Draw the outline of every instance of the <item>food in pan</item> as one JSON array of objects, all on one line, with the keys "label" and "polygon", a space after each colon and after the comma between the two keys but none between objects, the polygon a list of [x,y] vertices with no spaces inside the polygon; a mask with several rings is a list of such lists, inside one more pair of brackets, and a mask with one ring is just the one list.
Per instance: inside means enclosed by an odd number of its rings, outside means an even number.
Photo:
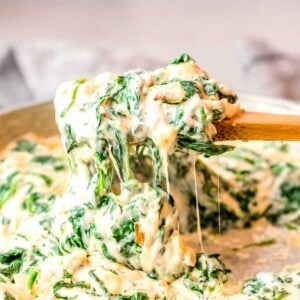
[{"label": "food in pan", "polygon": [[15,140],[4,150],[0,164],[0,292],[4,299],[258,299],[282,299],[299,295],[300,273],[296,271],[277,274],[261,273],[245,282],[239,294],[232,295],[225,288],[231,276],[218,254],[205,252],[189,246],[182,237],[195,232],[201,249],[204,237],[214,231],[248,226],[255,220],[263,217],[274,223],[297,229],[299,221],[300,189],[300,165],[293,155],[294,148],[288,144],[278,143],[221,144],[213,142],[216,131],[214,123],[234,116],[240,109],[236,94],[212,78],[187,55],[182,54],[166,67],[151,72],[138,69],[120,75],[105,73],[92,79],[82,78],[60,85],[55,97],[56,119],[61,135],[64,153],[55,138],[43,139],[28,135]]}]

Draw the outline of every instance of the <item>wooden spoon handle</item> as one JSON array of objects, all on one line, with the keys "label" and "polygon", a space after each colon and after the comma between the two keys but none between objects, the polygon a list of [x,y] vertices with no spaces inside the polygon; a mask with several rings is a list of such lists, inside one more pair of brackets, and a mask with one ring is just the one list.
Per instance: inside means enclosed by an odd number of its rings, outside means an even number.
[{"label": "wooden spoon handle", "polygon": [[268,140],[291,141],[300,141],[300,115],[285,115],[251,112],[242,112],[232,119],[224,120],[218,123],[214,123],[217,129],[217,133],[216,140],[220,141],[231,140]]}]

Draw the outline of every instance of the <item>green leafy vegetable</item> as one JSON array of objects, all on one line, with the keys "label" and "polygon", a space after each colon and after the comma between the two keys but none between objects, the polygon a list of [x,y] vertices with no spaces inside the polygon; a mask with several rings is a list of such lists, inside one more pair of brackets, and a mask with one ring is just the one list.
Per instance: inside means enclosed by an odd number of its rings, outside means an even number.
[{"label": "green leafy vegetable", "polygon": [[221,110],[217,109],[213,109],[212,112],[212,122],[216,122],[220,120],[222,116],[223,112]]},{"label": "green leafy vegetable", "polygon": [[250,243],[245,245],[244,248],[256,247],[260,247],[274,244],[276,243],[276,239],[274,238],[271,238],[267,239],[257,242]]},{"label": "green leafy vegetable", "polygon": [[49,155],[36,155],[38,156],[34,156],[31,160],[33,162],[41,164],[48,164],[53,165],[54,170],[56,171],[60,171],[66,168],[62,160],[56,157]]},{"label": "green leafy vegetable", "polygon": [[276,239],[274,238],[270,238],[268,239],[262,240],[258,242],[255,242],[244,245],[240,247],[237,247],[231,249],[235,251],[242,249],[243,248],[244,248],[261,247],[271,245],[276,243]]},{"label": "green leafy vegetable", "polygon": [[24,249],[20,248],[16,248],[7,252],[3,253],[0,254],[0,264],[6,265],[2,268],[0,268],[0,273],[9,278],[12,278],[13,275],[19,272],[23,264],[24,258],[26,253]]},{"label": "green leafy vegetable", "polygon": [[101,245],[102,250],[102,254],[108,259],[114,262],[118,261],[115,259],[117,258],[115,258],[110,254],[108,249],[105,243],[102,243],[102,247]]},{"label": "green leafy vegetable", "polygon": [[[121,103],[125,103],[127,107],[129,113],[134,114],[138,111],[139,104],[140,100],[140,81],[139,76],[132,71],[130,71],[123,75],[119,76],[113,81],[108,84],[105,93],[98,98],[100,104],[106,101],[110,100],[118,104]],[[118,119],[126,113],[124,110],[119,110],[117,106],[113,107],[109,107],[111,113],[114,117]],[[98,115],[99,120],[101,115]]]},{"label": "green leafy vegetable", "polygon": [[87,248],[84,242],[83,221],[82,219],[85,213],[85,209],[81,207],[75,207],[69,214],[69,215],[68,219],[72,226],[73,230],[73,234],[67,237],[65,243],[69,245],[71,247],[78,247],[83,249]]},{"label": "green leafy vegetable", "polygon": [[44,182],[47,186],[51,186],[52,182],[51,176],[50,178],[48,175],[41,173],[36,172],[32,172],[30,173],[29,174],[37,177],[43,180]]},{"label": "green leafy vegetable", "polygon": [[64,117],[65,115],[70,109],[74,104],[77,96],[78,90],[81,84],[82,84],[87,80],[84,78],[79,78],[81,79],[77,79],[76,83],[77,83],[74,87],[72,92],[71,94],[71,98],[69,103],[62,112],[61,111],[60,117]]},{"label": "green leafy vegetable", "polygon": [[5,292],[4,295],[4,300],[16,300],[16,298],[9,293],[7,292]]},{"label": "green leafy vegetable", "polygon": [[118,242],[127,237],[134,232],[134,225],[137,220],[133,219],[127,219],[129,220],[124,220],[119,227],[115,227],[112,232],[112,234],[116,241]]},{"label": "green leafy vegetable", "polygon": [[[162,82],[159,84],[163,85],[174,82],[179,82],[182,88],[185,92],[185,99],[187,99],[191,98],[194,94],[198,93],[199,95],[199,89],[196,82],[191,80],[185,80],[174,78],[174,79]],[[175,105],[178,105],[178,103],[175,103]],[[168,103],[170,102],[166,101],[164,101]],[[174,104],[173,102],[170,104]]]},{"label": "green leafy vegetable", "polygon": [[197,292],[201,295],[203,295],[203,290],[199,284],[199,283],[195,281],[195,280],[191,278],[191,274],[189,273],[185,274],[183,281],[184,286],[192,290],[193,291]]},{"label": "green leafy vegetable", "polygon": [[13,196],[16,191],[17,187],[17,182],[15,179],[15,178],[18,174],[17,170],[6,177],[6,179],[2,184],[0,181],[0,209],[2,208],[5,203],[9,200],[9,198]]},{"label": "green leafy vegetable", "polygon": [[181,54],[172,61],[172,64],[178,64],[190,61],[194,61],[193,60],[188,54],[184,53]]},{"label": "green leafy vegetable", "polygon": [[23,152],[34,153],[34,152],[36,148],[36,143],[30,140],[23,139],[16,141],[16,146],[12,149],[15,151],[19,152]]},{"label": "green leafy vegetable", "polygon": [[106,206],[108,207],[108,211],[113,212],[114,210],[117,206],[116,202],[115,201],[112,196],[107,195],[102,196],[99,200],[98,198],[97,204],[97,208],[100,208]]},{"label": "green leafy vegetable", "polygon": [[85,145],[89,146],[90,145],[86,142],[88,141],[83,141],[77,142],[76,139],[75,134],[70,124],[66,124],[64,129],[65,135],[64,141],[67,154],[68,153],[69,153],[76,148]]},{"label": "green leafy vegetable", "polygon": [[74,133],[71,126],[68,123],[65,127],[65,135],[66,133],[65,144],[67,153],[69,153],[77,146],[77,142],[76,144]]},{"label": "green leafy vegetable", "polygon": [[100,288],[103,294],[108,297],[109,295],[109,293],[106,287],[105,286],[104,282],[96,275],[95,270],[90,270],[88,274],[98,283],[98,285]]},{"label": "green leafy vegetable", "polygon": [[11,223],[11,219],[3,216],[1,222],[2,225],[9,225]]},{"label": "green leafy vegetable", "polygon": [[245,212],[249,212],[249,205],[252,199],[256,196],[257,190],[257,188],[255,187],[251,187],[244,189],[237,192],[231,191],[230,194],[231,194],[236,198],[241,209]]},{"label": "green leafy vegetable", "polygon": [[35,192],[31,192],[28,196],[23,204],[24,209],[28,211],[28,212],[32,214],[36,214],[49,211],[50,207],[55,199],[55,196],[52,195],[48,196]]},{"label": "green leafy vegetable", "polygon": [[116,296],[116,300],[148,300],[149,298],[147,294],[139,292],[129,295],[118,295]]},{"label": "green leafy vegetable", "polygon": [[46,155],[36,155],[38,156],[34,156],[31,160],[33,162],[34,162],[42,164],[54,164],[57,160],[54,156]]},{"label": "green leafy vegetable", "polygon": [[40,195],[37,193],[31,193],[28,197],[26,201],[24,203],[25,209],[31,213],[34,213],[35,209],[35,204],[38,199],[39,199]]},{"label": "green leafy vegetable", "polygon": [[296,209],[300,207],[300,185],[294,185],[288,182],[285,182],[280,186],[281,196],[286,198],[288,201],[287,210],[293,210],[293,208],[297,208]]},{"label": "green leafy vegetable", "polygon": [[78,296],[70,296],[70,292],[65,293],[69,296],[64,295],[61,290],[64,289],[69,290],[73,288],[79,288],[85,290],[83,291],[87,291],[90,289],[90,285],[88,282],[84,281],[73,281],[71,277],[71,274],[67,272],[64,272],[64,277],[61,281],[57,281],[53,286],[53,293],[56,298],[59,299],[69,300],[78,298],[76,297]]},{"label": "green leafy vegetable", "polygon": [[284,170],[286,169],[290,171],[294,171],[296,168],[293,164],[289,163],[275,163],[271,165],[271,169],[272,173],[276,176],[280,175],[283,171]]},{"label": "green leafy vegetable", "polygon": [[76,81],[76,83],[81,84],[86,83],[84,82],[88,81],[88,78],[82,77],[80,79],[79,77]]},{"label": "green leafy vegetable", "polygon": [[215,95],[216,94],[218,89],[216,84],[217,83],[213,81],[208,79],[202,78],[201,79],[206,95],[211,96]]},{"label": "green leafy vegetable", "polygon": [[147,276],[152,279],[158,279],[158,275],[155,269],[147,273]]},{"label": "green leafy vegetable", "polygon": [[186,96],[187,99],[191,97],[196,93],[199,93],[199,90],[196,83],[193,81],[183,80],[181,80],[179,81],[181,85],[185,92]]},{"label": "green leafy vegetable", "polygon": [[125,257],[129,257],[135,254],[137,254],[141,253],[141,246],[134,242],[134,235],[133,237],[134,229],[134,225],[137,220],[138,219],[126,219],[121,223],[119,227],[117,227],[113,228],[112,234],[115,240],[118,242],[125,240],[125,242],[121,248],[121,254]]},{"label": "green leafy vegetable", "polygon": [[234,148],[233,146],[225,145],[216,145],[211,143],[207,143],[199,141],[188,136],[180,135],[178,137],[178,145],[185,148],[190,149],[202,154],[207,157],[214,155],[219,155],[225,153],[225,152],[233,150]]},{"label": "green leafy vegetable", "polygon": [[125,257],[131,257],[132,255],[139,254],[143,251],[142,250],[141,246],[134,242],[128,242],[130,243],[126,243],[121,249],[121,254]]},{"label": "green leafy vegetable", "polygon": [[33,285],[37,279],[38,275],[38,271],[34,268],[31,268],[29,272],[28,278],[27,281],[27,287],[31,292]]},{"label": "green leafy vegetable", "polygon": [[102,240],[103,239],[102,235],[98,232],[97,233],[96,226],[94,223],[90,223],[86,231],[86,233],[88,237],[92,237],[92,236],[99,240]]},{"label": "green leafy vegetable", "polygon": [[14,261],[14,260],[22,258],[24,256],[25,250],[21,248],[16,248],[14,249],[4,253],[0,253],[0,263],[3,264],[8,264]]},{"label": "green leafy vegetable", "polygon": [[274,274],[269,274],[265,275],[265,279],[263,273],[262,275],[258,274],[258,275],[246,281],[243,286],[242,291],[243,294],[249,296],[255,296],[256,299],[264,299],[281,300],[285,298],[288,294],[284,286],[284,281],[278,276]]}]

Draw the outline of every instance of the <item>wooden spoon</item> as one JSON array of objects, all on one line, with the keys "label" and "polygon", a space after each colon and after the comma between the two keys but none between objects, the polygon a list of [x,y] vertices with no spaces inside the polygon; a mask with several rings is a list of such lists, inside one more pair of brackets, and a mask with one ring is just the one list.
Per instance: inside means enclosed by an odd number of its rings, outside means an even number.
[{"label": "wooden spoon", "polygon": [[300,141],[300,115],[289,115],[273,114],[242,111],[240,114],[230,119],[213,124],[217,127],[217,133],[216,140],[220,141],[231,140],[267,140],[290,141]]}]

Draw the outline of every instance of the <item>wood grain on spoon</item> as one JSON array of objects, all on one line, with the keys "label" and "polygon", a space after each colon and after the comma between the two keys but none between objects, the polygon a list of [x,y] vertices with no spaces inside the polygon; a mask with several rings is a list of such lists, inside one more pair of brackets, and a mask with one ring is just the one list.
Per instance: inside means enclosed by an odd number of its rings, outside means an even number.
[{"label": "wood grain on spoon", "polygon": [[214,123],[217,129],[217,135],[216,140],[220,141],[231,140],[267,140],[290,141],[300,141],[300,115],[289,115],[273,114],[253,112],[248,112],[244,111],[235,117],[218,123]]}]

